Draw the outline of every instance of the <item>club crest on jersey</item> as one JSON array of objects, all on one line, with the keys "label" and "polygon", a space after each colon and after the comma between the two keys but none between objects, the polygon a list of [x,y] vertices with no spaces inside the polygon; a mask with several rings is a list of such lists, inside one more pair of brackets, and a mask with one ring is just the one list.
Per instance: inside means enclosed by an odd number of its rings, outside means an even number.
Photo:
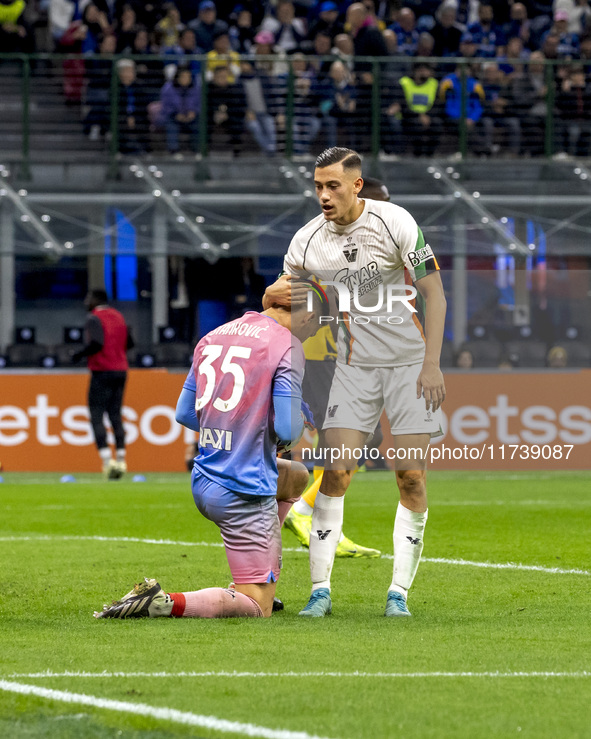
[{"label": "club crest on jersey", "polygon": [[421,264],[434,257],[431,247],[427,244],[426,246],[419,250],[408,254],[409,261],[413,268],[417,267]]},{"label": "club crest on jersey", "polygon": [[349,263],[355,262],[357,257],[358,250],[352,236],[347,236],[347,244],[343,248],[343,253]]}]

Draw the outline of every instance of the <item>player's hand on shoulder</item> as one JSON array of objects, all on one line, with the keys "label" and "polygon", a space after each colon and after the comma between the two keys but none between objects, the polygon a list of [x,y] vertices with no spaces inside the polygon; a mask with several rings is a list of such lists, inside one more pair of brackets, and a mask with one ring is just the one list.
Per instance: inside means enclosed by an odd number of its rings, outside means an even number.
[{"label": "player's hand on shoulder", "polygon": [[439,367],[432,363],[425,363],[422,367],[417,382],[417,400],[424,396],[425,402],[425,406],[428,411],[435,411],[441,406],[446,396],[446,392],[444,380],[442,373]]}]

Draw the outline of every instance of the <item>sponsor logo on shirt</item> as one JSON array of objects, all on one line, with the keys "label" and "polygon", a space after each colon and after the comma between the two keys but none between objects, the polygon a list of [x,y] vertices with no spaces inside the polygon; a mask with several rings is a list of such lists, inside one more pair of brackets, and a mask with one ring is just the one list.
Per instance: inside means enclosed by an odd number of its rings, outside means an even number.
[{"label": "sponsor logo on shirt", "polygon": [[408,258],[411,265],[414,268],[419,267],[418,266],[434,256],[431,247],[427,244],[426,246],[419,250],[408,254]]},{"label": "sponsor logo on shirt", "polygon": [[204,427],[200,429],[199,438],[199,446],[228,451],[232,451],[232,432],[230,431],[217,429],[211,429]]},{"label": "sponsor logo on shirt", "polygon": [[334,276],[334,281],[343,282],[347,287],[352,296],[357,287],[357,295],[361,296],[371,292],[374,288],[383,283],[383,279],[378,267],[377,262],[373,261],[358,270],[352,271],[348,269],[341,270]]}]

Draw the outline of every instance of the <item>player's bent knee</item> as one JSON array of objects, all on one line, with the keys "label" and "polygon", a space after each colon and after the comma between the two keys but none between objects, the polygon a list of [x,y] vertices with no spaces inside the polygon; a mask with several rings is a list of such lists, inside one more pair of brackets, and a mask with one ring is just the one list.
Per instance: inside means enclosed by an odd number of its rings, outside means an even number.
[{"label": "player's bent knee", "polygon": [[292,489],[294,497],[301,495],[307,486],[310,478],[308,469],[303,464],[298,462],[294,462],[293,479]]},{"label": "player's bent knee", "polygon": [[425,496],[426,484],[426,475],[424,471],[420,470],[406,470],[402,471],[397,471],[396,476],[398,486],[401,494],[408,498],[421,497]]},{"label": "player's bent knee", "polygon": [[337,496],[344,495],[350,483],[353,472],[350,470],[325,470],[322,483],[321,490],[325,495],[332,496]]}]

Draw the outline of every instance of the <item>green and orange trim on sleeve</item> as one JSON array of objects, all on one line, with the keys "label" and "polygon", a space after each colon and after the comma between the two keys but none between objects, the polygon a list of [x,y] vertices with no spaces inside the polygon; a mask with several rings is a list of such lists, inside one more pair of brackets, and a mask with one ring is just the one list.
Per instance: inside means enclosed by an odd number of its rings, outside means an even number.
[{"label": "green and orange trim on sleeve", "polygon": [[417,239],[414,251],[409,253],[407,257],[414,274],[414,280],[415,282],[429,274],[440,270],[440,268],[431,248],[425,241],[424,236],[420,228],[418,228],[418,232]]}]

